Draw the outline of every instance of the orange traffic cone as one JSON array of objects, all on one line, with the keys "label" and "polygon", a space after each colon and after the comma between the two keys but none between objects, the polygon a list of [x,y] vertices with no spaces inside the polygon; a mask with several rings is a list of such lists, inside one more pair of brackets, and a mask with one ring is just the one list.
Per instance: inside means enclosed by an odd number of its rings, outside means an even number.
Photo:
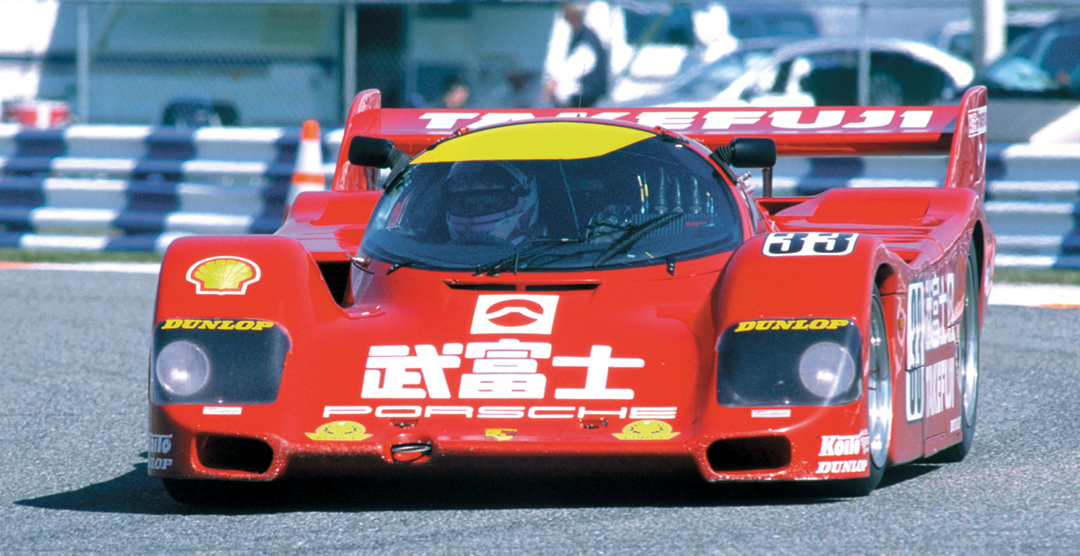
[{"label": "orange traffic cone", "polygon": [[287,216],[296,197],[301,193],[307,191],[317,191],[326,189],[326,181],[322,169],[321,135],[318,122],[314,120],[306,120],[303,125],[301,139],[297,151],[293,173],[285,204],[285,215]]}]

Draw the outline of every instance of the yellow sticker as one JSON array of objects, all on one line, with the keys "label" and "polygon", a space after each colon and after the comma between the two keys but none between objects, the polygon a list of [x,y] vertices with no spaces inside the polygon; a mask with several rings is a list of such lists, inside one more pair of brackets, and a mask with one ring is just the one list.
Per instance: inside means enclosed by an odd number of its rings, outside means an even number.
[{"label": "yellow sticker", "polygon": [[350,421],[337,421],[324,424],[313,433],[305,433],[311,440],[330,441],[360,441],[371,437],[371,434],[366,434],[366,428],[362,425],[356,422]]},{"label": "yellow sticker", "polygon": [[252,261],[236,257],[214,257],[199,261],[190,267],[187,274],[187,280],[197,286],[196,294],[230,295],[244,295],[248,286],[258,281],[262,277],[259,267]]},{"label": "yellow sticker", "polygon": [[678,432],[673,432],[671,425],[663,421],[649,420],[643,420],[630,423],[623,428],[621,433],[613,433],[613,436],[622,440],[664,440],[673,438],[679,434]]},{"label": "yellow sticker", "polygon": [[516,435],[517,431],[516,429],[511,429],[494,428],[485,430],[485,438],[488,439],[500,441],[512,440]]}]

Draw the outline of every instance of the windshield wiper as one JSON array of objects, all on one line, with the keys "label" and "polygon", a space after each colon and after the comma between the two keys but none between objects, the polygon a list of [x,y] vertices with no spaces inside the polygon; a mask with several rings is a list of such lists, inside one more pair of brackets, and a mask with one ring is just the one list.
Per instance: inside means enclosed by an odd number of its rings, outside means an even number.
[{"label": "windshield wiper", "polygon": [[[487,274],[492,276],[511,269],[516,274],[520,267],[546,255],[550,252],[562,246],[582,243],[629,229],[601,222],[589,224],[575,232],[576,237],[546,238],[536,239],[526,242],[512,255],[494,262],[482,265],[477,265],[475,275]],[[560,256],[552,255],[552,262],[571,256],[583,254],[580,251]],[[593,233],[596,229],[601,227],[612,228],[612,230]]]},{"label": "windshield wiper", "polygon": [[646,221],[641,224],[627,226],[623,235],[616,239],[611,246],[596,259],[592,266],[595,269],[615,256],[629,249],[635,243],[649,233],[678,219],[684,215],[680,212],[659,216]]}]

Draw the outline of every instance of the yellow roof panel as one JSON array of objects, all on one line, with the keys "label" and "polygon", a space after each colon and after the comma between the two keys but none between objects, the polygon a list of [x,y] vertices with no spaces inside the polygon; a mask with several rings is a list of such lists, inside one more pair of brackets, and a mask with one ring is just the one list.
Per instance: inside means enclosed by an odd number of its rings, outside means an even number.
[{"label": "yellow roof panel", "polygon": [[620,126],[578,121],[541,122],[476,130],[443,142],[416,157],[412,163],[423,163],[490,160],[523,160],[580,159],[600,156],[656,135],[648,131]]}]

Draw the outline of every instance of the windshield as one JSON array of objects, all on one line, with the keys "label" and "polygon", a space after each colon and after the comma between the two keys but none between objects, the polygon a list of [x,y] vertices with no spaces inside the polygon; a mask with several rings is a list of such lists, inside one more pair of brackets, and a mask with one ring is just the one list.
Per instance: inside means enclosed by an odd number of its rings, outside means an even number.
[{"label": "windshield", "polygon": [[376,207],[360,248],[364,254],[395,265],[490,274],[534,270],[584,270],[665,264],[732,250],[741,240],[740,216],[729,188],[704,158],[687,145],[652,136],[606,153],[585,158],[505,161],[477,160],[414,163],[391,185]]},{"label": "windshield", "polygon": [[1080,89],[1080,26],[1047,26],[1042,32],[1031,32],[984,72],[989,84],[996,92],[1041,93],[1064,97],[1075,96]]}]

